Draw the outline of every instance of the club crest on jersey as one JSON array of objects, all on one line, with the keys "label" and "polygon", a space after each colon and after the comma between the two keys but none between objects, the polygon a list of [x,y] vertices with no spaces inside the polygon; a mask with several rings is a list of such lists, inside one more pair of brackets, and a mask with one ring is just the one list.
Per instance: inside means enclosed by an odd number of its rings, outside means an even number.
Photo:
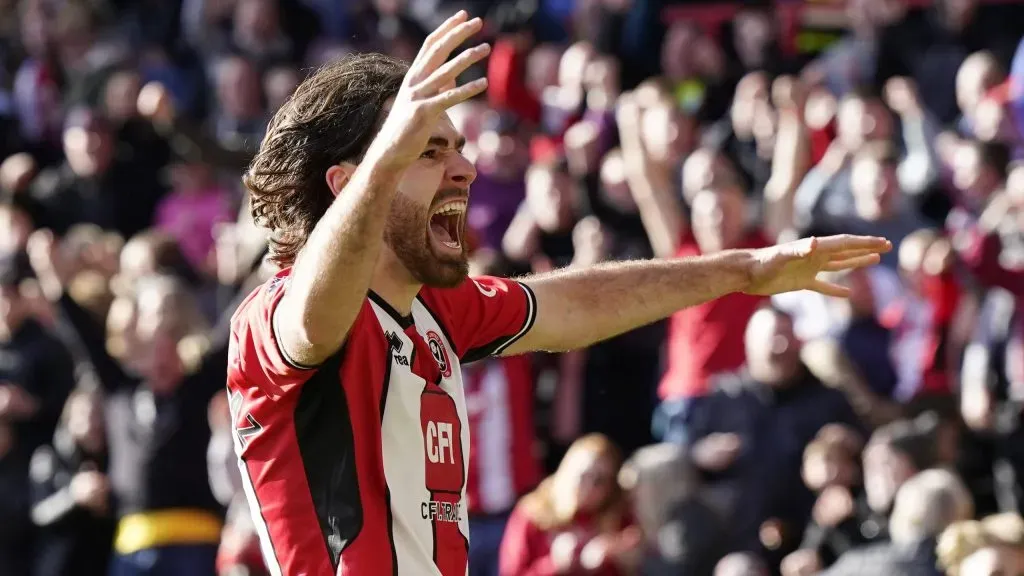
[{"label": "club crest on jersey", "polygon": [[441,338],[436,332],[431,330],[426,333],[427,344],[433,357],[439,366],[440,371],[444,378],[452,377],[452,365],[446,348]]}]

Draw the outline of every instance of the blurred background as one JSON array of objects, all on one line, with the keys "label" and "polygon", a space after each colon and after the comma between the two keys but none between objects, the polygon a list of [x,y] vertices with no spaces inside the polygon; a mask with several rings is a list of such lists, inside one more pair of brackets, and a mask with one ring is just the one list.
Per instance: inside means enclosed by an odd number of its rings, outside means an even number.
[{"label": "blurred background", "polygon": [[229,318],[240,299],[274,272],[263,263],[267,237],[252,221],[240,179],[274,111],[316,66],[356,51],[380,51],[411,59],[432,27],[461,7],[485,18],[491,58],[470,74],[489,78],[489,93],[450,111],[478,171],[469,213],[474,274],[516,275],[609,260],[696,255],[832,232],[886,235],[897,248],[877,267],[836,278],[854,291],[849,301],[800,292],[769,299],[733,294],[582,351],[488,360],[464,368],[473,447],[468,478],[471,576],[616,575],[742,576],[836,574],[1024,575],[1024,47],[1024,2],[968,0],[857,0],[696,2],[657,0],[0,0],[0,576],[266,575],[234,461],[230,409],[224,391]]}]

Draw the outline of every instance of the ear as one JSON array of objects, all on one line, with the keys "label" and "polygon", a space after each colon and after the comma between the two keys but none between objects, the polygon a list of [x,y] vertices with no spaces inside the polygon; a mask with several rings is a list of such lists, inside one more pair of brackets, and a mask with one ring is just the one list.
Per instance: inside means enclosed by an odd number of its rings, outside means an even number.
[{"label": "ear", "polygon": [[350,179],[357,166],[349,162],[342,162],[329,168],[326,173],[326,182],[332,193],[336,197],[340,194],[343,189]]}]

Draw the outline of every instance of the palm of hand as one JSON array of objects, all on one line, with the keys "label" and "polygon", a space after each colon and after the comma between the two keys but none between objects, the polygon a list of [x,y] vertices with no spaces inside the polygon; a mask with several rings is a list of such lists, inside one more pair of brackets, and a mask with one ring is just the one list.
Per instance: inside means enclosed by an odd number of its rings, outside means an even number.
[{"label": "palm of hand", "polygon": [[883,238],[845,235],[820,238],[808,238],[754,251],[754,263],[751,275],[751,284],[746,293],[766,296],[798,290],[812,290],[829,296],[844,297],[849,293],[848,288],[818,279],[818,275],[823,272],[839,272],[878,264],[881,254],[891,250],[891,244]]}]

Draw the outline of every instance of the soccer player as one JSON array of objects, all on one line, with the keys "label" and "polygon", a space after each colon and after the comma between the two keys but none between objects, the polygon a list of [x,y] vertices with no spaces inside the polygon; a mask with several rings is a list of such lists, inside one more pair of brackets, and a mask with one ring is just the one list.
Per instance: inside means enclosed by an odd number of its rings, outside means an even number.
[{"label": "soccer player", "polygon": [[729,251],[699,258],[616,263],[513,280],[467,277],[466,209],[475,168],[459,153],[462,143],[445,110],[486,90],[484,79],[457,86],[454,79],[489,52],[485,44],[448,56],[481,29],[481,21],[458,12],[430,35],[410,65],[379,55],[358,55],[330,64],[306,80],[276,114],[246,176],[255,218],[272,230],[271,257],[283,269],[240,306],[233,319],[228,386],[244,483],[267,562],[274,575],[464,575],[467,570],[467,511],[464,503],[469,440],[460,365],[486,356],[582,347],[662,318],[684,307],[740,290],[761,295],[804,288],[842,297],[844,289],[817,279],[818,272],[871,265],[891,246],[882,238],[843,236],[803,240],[766,249]]}]

